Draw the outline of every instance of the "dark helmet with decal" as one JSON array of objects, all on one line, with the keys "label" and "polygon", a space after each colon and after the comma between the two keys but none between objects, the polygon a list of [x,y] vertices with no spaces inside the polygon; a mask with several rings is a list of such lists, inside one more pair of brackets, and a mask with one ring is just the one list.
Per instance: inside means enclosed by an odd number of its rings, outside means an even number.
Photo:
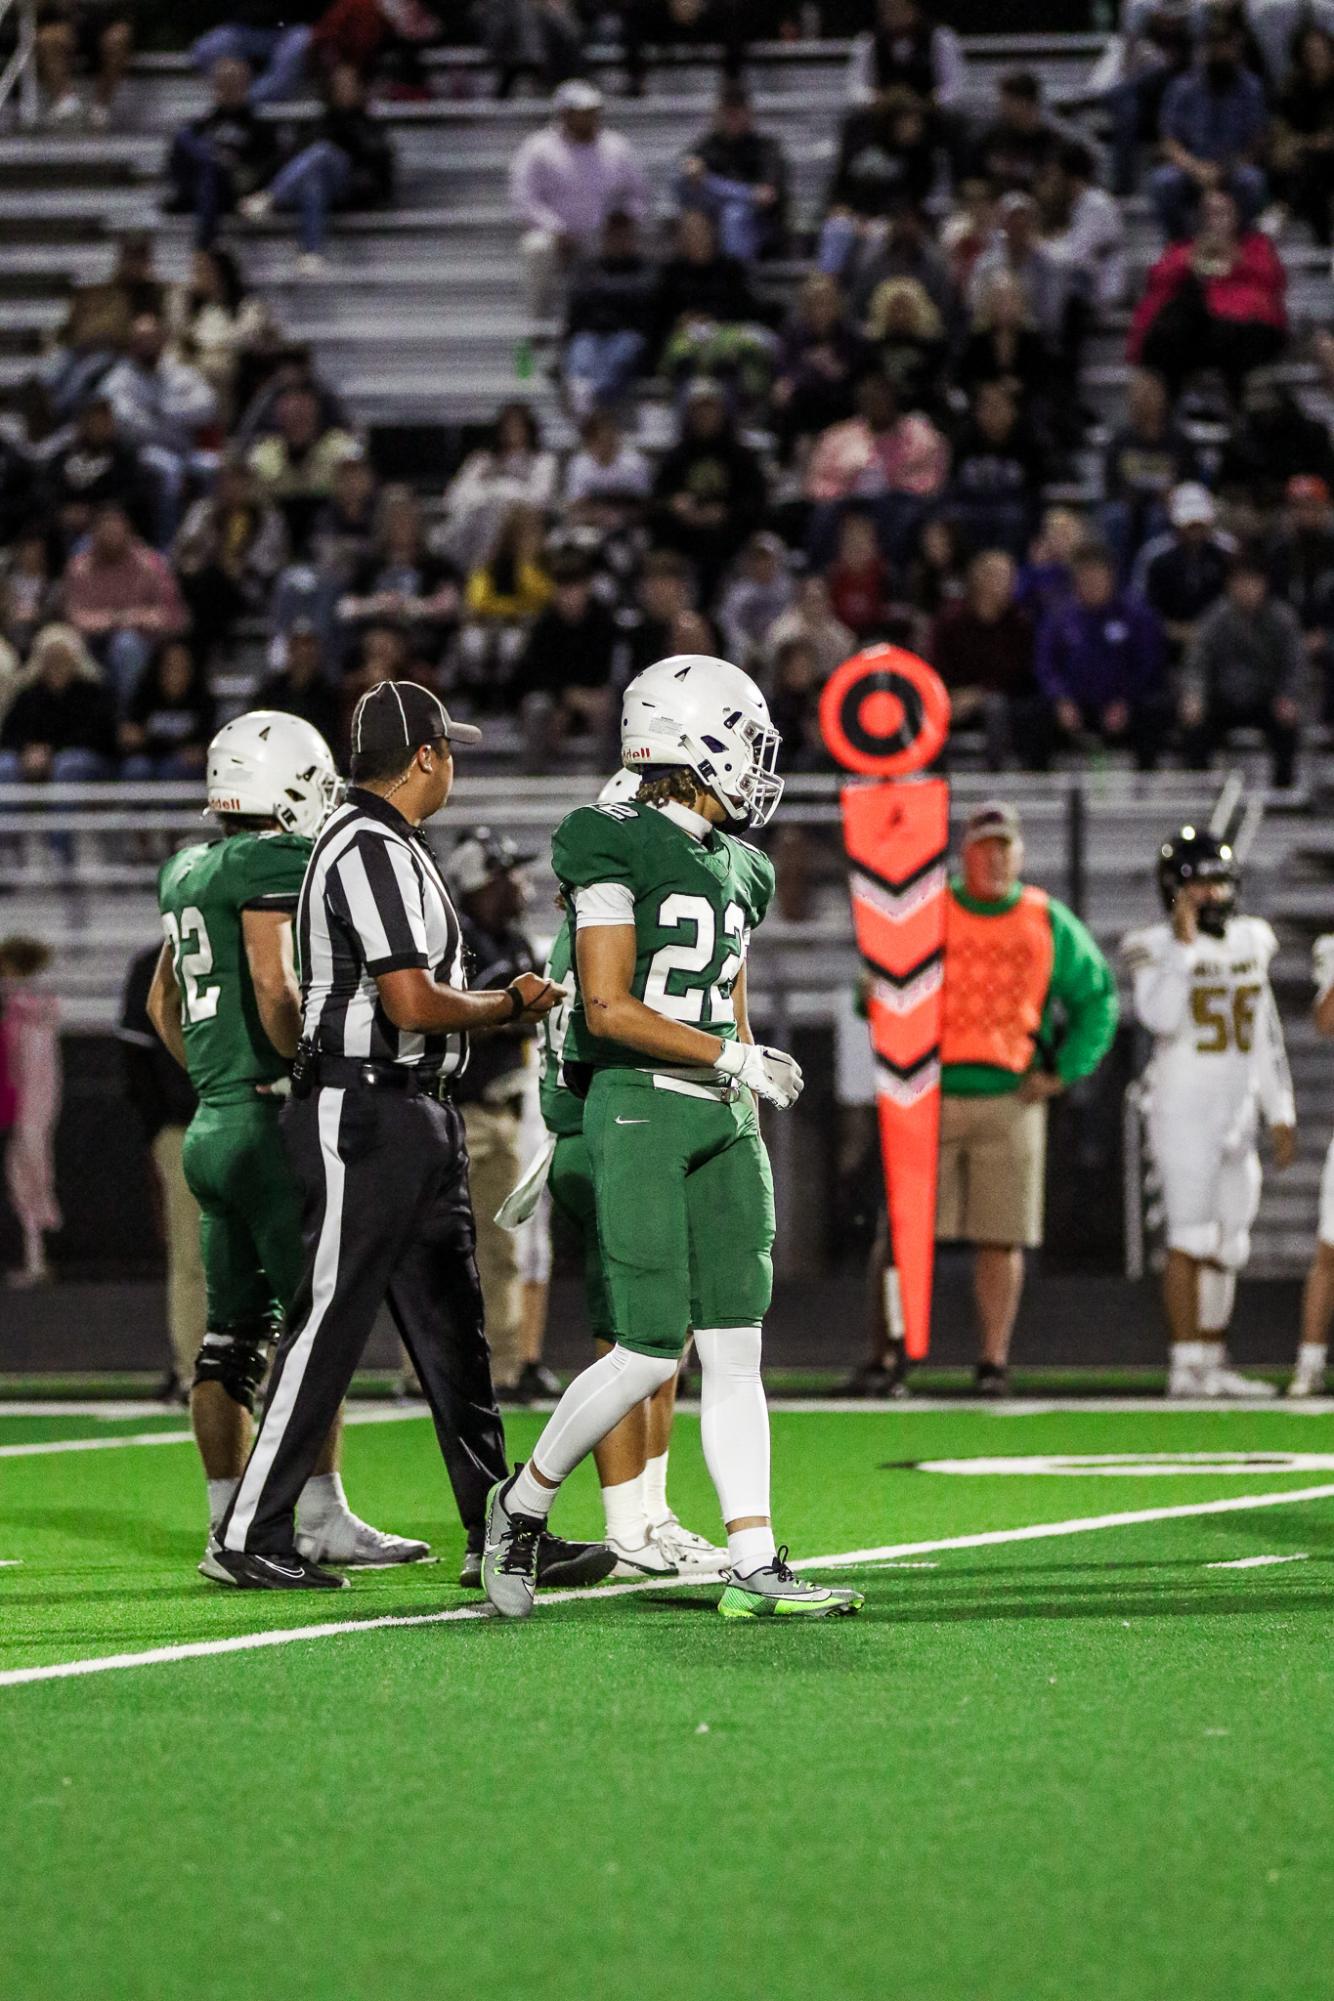
[{"label": "dark helmet with decal", "polygon": [[1232,848],[1217,836],[1188,825],[1161,845],[1157,866],[1157,880],[1165,909],[1170,913],[1182,888],[1191,883],[1205,883],[1221,885],[1215,897],[1201,906],[1198,917],[1200,929],[1208,935],[1222,937],[1229,918],[1235,913],[1240,883],[1240,872]]}]

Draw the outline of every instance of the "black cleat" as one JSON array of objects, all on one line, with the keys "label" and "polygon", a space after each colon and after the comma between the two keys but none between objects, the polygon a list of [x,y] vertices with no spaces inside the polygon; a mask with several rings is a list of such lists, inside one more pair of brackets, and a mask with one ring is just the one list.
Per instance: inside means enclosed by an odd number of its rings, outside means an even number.
[{"label": "black cleat", "polygon": [[[539,1546],[537,1581],[538,1586],[571,1586],[598,1583],[610,1575],[616,1563],[615,1554],[605,1544],[573,1542],[546,1532]],[[482,1589],[482,1531],[470,1532],[458,1582],[460,1588],[474,1590]]]},{"label": "black cleat", "polygon": [[484,1531],[480,1528],[468,1532],[466,1549],[458,1580],[459,1588],[479,1591],[482,1587],[481,1565]]},{"label": "black cleat", "polygon": [[1010,1395],[1010,1387],[1007,1367],[987,1362],[980,1362],[975,1369],[974,1390],[976,1395],[985,1399],[1002,1399]]},{"label": "black cleat", "polygon": [[200,1575],[225,1585],[249,1590],[327,1590],[347,1588],[347,1580],[302,1556],[295,1549],[278,1552],[227,1551],[211,1539],[199,1567]]},{"label": "black cleat", "polygon": [[908,1396],[906,1355],[902,1343],[890,1343],[886,1358],[867,1361],[854,1370],[842,1385],[840,1393],[851,1398],[866,1399],[899,1399]]},{"label": "black cleat", "polygon": [[516,1389],[517,1396],[525,1401],[559,1400],[563,1393],[562,1384],[554,1372],[540,1361],[529,1361],[521,1372]]}]

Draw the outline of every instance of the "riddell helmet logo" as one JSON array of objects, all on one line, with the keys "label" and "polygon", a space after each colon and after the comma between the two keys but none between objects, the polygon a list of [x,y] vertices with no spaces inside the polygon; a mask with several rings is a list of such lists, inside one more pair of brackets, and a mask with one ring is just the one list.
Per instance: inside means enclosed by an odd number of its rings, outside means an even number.
[{"label": "riddell helmet logo", "polygon": [[215,811],[240,813],[243,809],[240,800],[233,797],[229,798],[221,798],[214,796],[209,803]]}]

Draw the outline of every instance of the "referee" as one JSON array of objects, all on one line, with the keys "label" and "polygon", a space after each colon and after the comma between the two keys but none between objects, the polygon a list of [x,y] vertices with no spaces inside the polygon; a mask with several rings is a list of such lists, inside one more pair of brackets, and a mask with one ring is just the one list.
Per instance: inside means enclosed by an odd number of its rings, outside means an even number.
[{"label": "referee", "polygon": [[540,1019],[564,992],[532,972],[495,991],[466,992],[459,921],[420,828],[450,798],[454,745],[479,741],[480,730],[453,721],[435,694],[412,682],[388,682],[364,695],[353,717],[350,790],[319,836],[307,868],[297,919],[305,1023],[283,1135],[302,1192],[304,1269],[273,1364],[263,1419],[232,1504],[217,1530],[217,1562],[244,1588],[339,1588],[344,1582],[295,1550],[294,1507],[364,1350],[380,1303],[386,1299],[430,1406],[461,1519],[479,1550],[487,1490],[508,1470],[483,1321],[463,1125],[449,1092],[467,1060],[469,1032]]}]

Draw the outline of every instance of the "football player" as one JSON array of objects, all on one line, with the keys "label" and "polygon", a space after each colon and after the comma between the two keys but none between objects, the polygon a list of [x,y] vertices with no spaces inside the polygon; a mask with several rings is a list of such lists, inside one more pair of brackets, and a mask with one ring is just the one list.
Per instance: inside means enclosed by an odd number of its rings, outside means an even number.
[{"label": "football player", "polygon": [[[594,1448],[606,1523],[606,1540],[618,1558],[613,1577],[670,1576],[682,1570],[717,1569],[725,1553],[681,1524],[666,1498],[668,1457],[678,1381],[675,1373],[644,1402],[636,1406]],[[592,1171],[583,1129],[583,1103],[562,1082],[561,1065],[573,1002],[571,998],[549,1013],[540,1024],[539,1063],[542,1118],[554,1144],[548,1173],[551,1200],[574,1229],[582,1248],[587,1306],[599,1354],[606,1353],[615,1343],[610,1306],[599,1255]],[[574,954],[567,917],[552,945],[545,977],[568,987]],[[599,805],[634,798],[641,781],[638,773],[623,769],[601,790]]]},{"label": "football player", "polygon": [[1187,1397],[1272,1396],[1272,1386],[1241,1376],[1227,1366],[1225,1339],[1234,1301],[1237,1274],[1246,1264],[1262,1182],[1256,1134],[1261,1111],[1270,1127],[1274,1164],[1282,1170],[1295,1154],[1295,1114],[1290,1074],[1268,970],[1278,944],[1269,924],[1238,913],[1239,872],[1231,849],[1212,835],[1187,826],[1162,846],[1156,875],[1167,918],[1127,936],[1122,951],[1132,979],[1136,1017],[1155,1039],[1147,1075],[1147,1135],[1163,1190],[1167,1239],[1164,1297],[1172,1345],[1168,1395]]},{"label": "football player", "polygon": [[569,1385],[526,1465],[491,1491],[483,1557],[483,1587],[499,1614],[520,1619],[531,1613],[540,1533],[561,1481],[629,1412],[673,1377],[692,1327],[702,1373],[701,1438],[727,1532],[730,1572],[718,1609],[730,1617],[845,1614],[860,1609],[862,1595],[800,1581],[775,1543],[770,1513],[769,1430],[760,1370],[761,1324],[772,1293],[773,1192],[754,1096],[789,1108],[801,1090],[801,1069],[789,1054],[753,1042],[746,1012],[746,959],[750,935],[767,913],[774,891],[773,865],[734,830],[764,825],[782,794],[775,768],[779,740],[758,686],[729,662],[691,653],[657,662],[632,680],[623,699],[622,762],[644,775],[635,799],[577,808],[556,831],[552,859],[571,920],[577,987],[564,1053],[564,1079],[585,1100],[583,1126],[593,1182],[602,1271],[616,1343]]},{"label": "football player", "polygon": [[[1301,1339],[1295,1370],[1286,1392],[1290,1397],[1305,1398],[1321,1394],[1324,1387],[1329,1327],[1334,1314],[1334,1139],[1330,1142],[1322,1172],[1317,1243],[1304,1290]],[[1317,938],[1313,951],[1313,972],[1317,992],[1314,1007],[1314,1020],[1318,1033],[1326,1037],[1334,1036],[1334,933]]]},{"label": "football player", "polygon": [[[192,1424],[207,1479],[210,1536],[200,1572],[220,1583],[235,1581],[211,1557],[211,1533],[230,1502],[250,1449],[254,1402],[283,1313],[299,1279],[302,1257],[300,1206],[278,1128],[281,1099],[301,1028],[300,991],[294,964],[293,919],[313,838],[337,798],[338,778],[327,743],[311,725],[286,713],[255,711],[227,724],[210,743],[206,775],[208,808],[220,822],[222,839],[181,849],[161,868],[158,889],[165,939],[149,995],[149,1015],[167,1047],[188,1072],[200,1102],[183,1143],[183,1172],[200,1206],[208,1317],[190,1398]],[[430,1545],[381,1532],[349,1511],[339,1475],[341,1416],[298,1503],[298,1547],[312,1562],[375,1567],[426,1560]]]}]

